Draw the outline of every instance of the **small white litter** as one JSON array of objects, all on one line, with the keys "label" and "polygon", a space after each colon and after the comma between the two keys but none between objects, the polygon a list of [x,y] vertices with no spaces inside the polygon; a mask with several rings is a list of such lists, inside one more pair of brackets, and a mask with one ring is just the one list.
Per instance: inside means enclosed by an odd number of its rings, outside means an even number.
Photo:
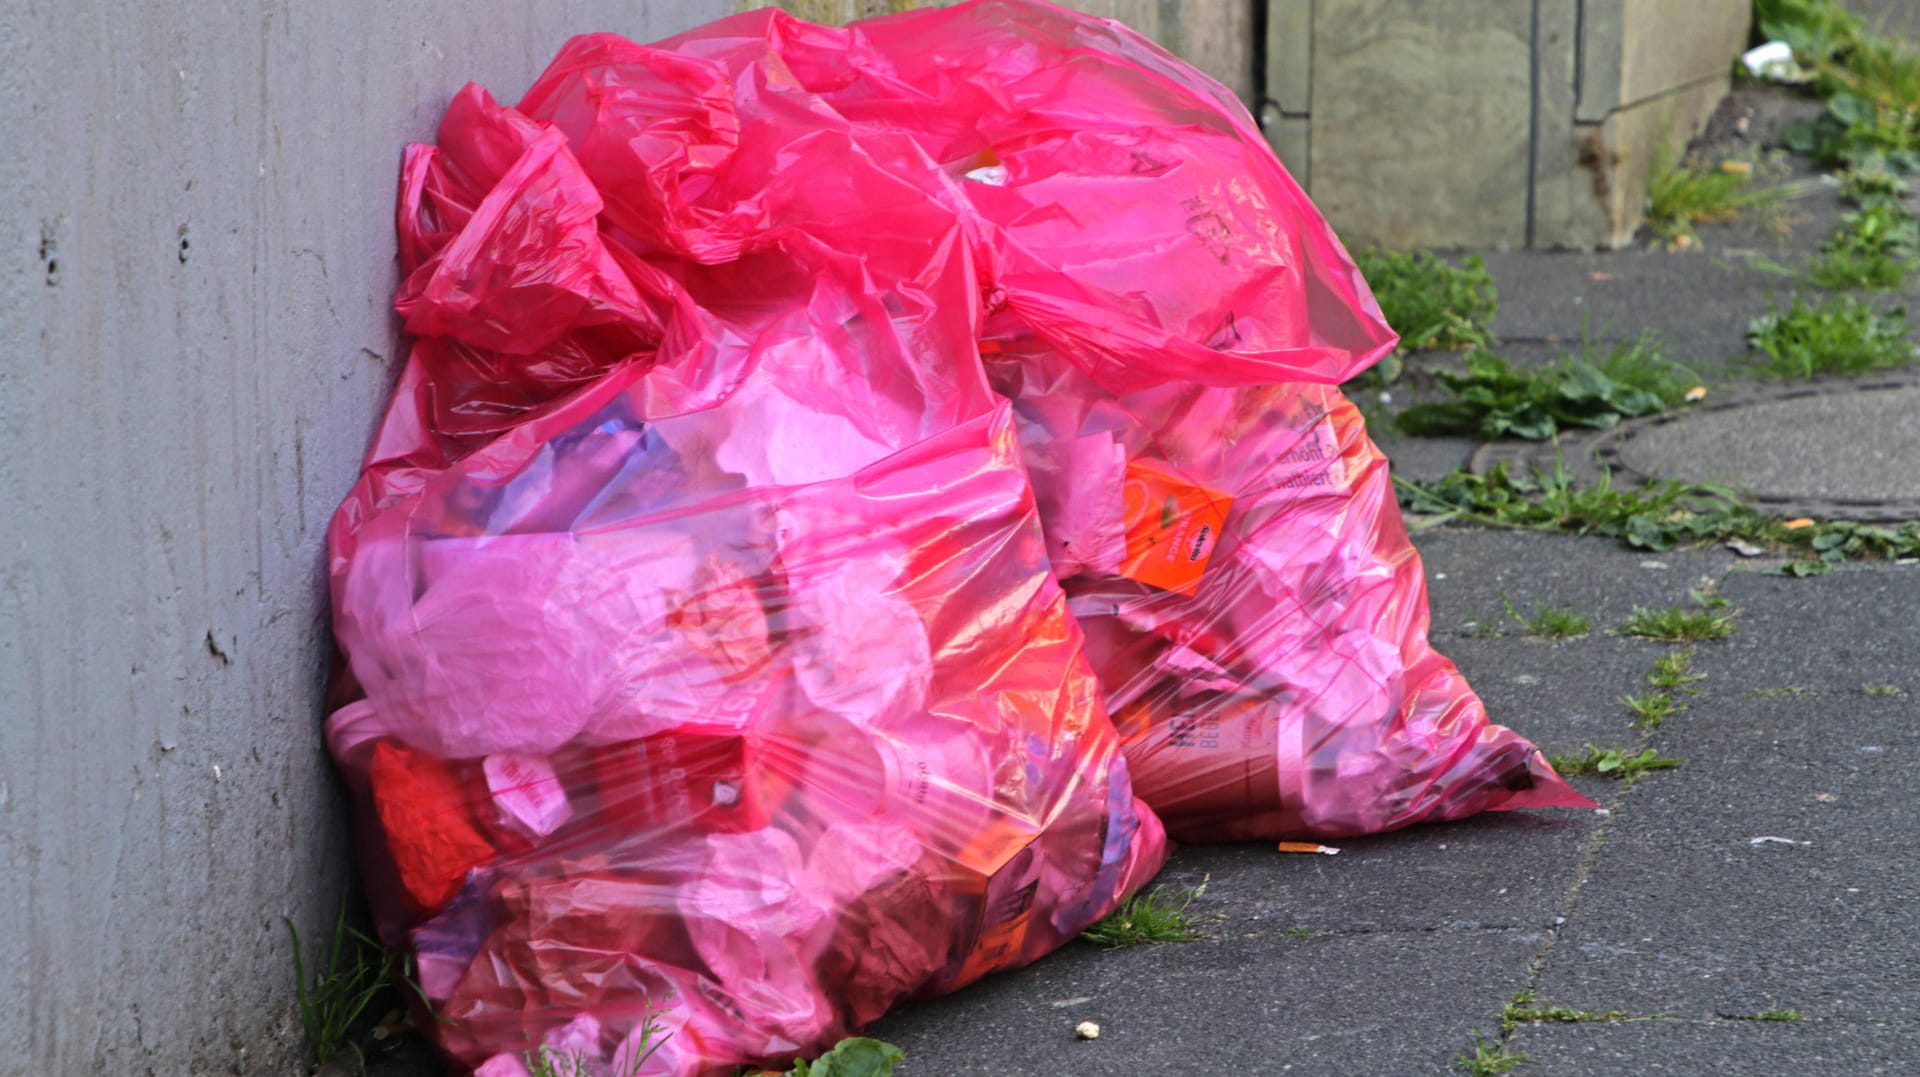
[{"label": "small white litter", "polygon": [[1771,41],[1747,51],[1742,56],[1742,62],[1749,74],[1756,78],[1785,83],[1803,83],[1808,81],[1808,73],[1795,61],[1791,46],[1781,41]]}]

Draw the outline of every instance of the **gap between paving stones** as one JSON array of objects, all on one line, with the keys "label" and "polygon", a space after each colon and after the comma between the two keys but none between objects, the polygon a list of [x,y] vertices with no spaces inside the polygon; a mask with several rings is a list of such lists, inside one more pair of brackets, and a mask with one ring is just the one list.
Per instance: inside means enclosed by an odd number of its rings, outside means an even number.
[{"label": "gap between paving stones", "polygon": [[[1586,889],[1594,884],[1600,858],[1621,828],[1634,817],[1635,805],[1670,782],[1686,782],[1685,768],[1672,775],[1652,775],[1648,789],[1624,788],[1606,799],[1610,814],[1589,838],[1561,905],[1564,920],[1544,939],[1527,975],[1525,991],[1532,992],[1534,1008],[1576,1006],[1588,1011],[1622,1010],[1631,1018],[1659,1016],[1658,1027],[1612,1037],[1595,1030],[1590,1036],[1559,1031],[1572,1025],[1612,1027],[1642,1022],[1618,1019],[1563,1022],[1522,1022],[1502,1031],[1502,1045],[1537,1050],[1540,1043],[1563,1046],[1568,1041],[1585,1045],[1590,1056],[1604,1040],[1604,1049],[1616,1052],[1609,1065],[1626,1058],[1669,1057],[1669,1044],[1684,1047],[1703,1036],[1716,1042],[1691,1048],[1708,1051],[1725,1047],[1728,1034],[1740,1045],[1729,1049],[1767,1052],[1787,1034],[1761,1031],[1788,1025],[1810,1030],[1794,1034],[1794,1050],[1814,1063],[1829,1062],[1834,1050],[1848,1057],[1873,1058],[1889,1034],[1912,1031],[1896,1017],[1891,1023],[1878,1012],[1865,1015],[1806,1013],[1788,1020],[1761,1020],[1763,1012],[1799,1012],[1818,996],[1824,973],[1807,982],[1809,993],[1799,998],[1783,996],[1765,1005],[1728,1007],[1714,1004],[1717,992],[1691,999],[1692,1007],[1705,1002],[1708,1012],[1669,1013],[1651,999],[1623,1000],[1609,995],[1563,998],[1541,992],[1546,973],[1567,941],[1568,928],[1595,914],[1583,900]],[[1708,724],[1693,731],[1712,740],[1713,728],[1737,727],[1754,665],[1750,654],[1743,659],[1739,650],[1703,643],[1697,646],[1694,670],[1706,675],[1698,702]],[[1775,594],[1773,617],[1781,616],[1778,598],[1781,588],[1804,585],[1771,579],[1758,591],[1762,575],[1743,568],[1721,573],[1718,578],[1729,590],[1749,592],[1749,601],[1760,601],[1769,590]],[[1568,1058],[1563,1051],[1550,1059],[1535,1059],[1557,1074],[1624,1071],[1619,1069],[1580,1069],[1581,1058]],[[1648,743],[1690,739],[1684,711],[1663,728],[1642,738]],[[1852,570],[1849,577],[1892,579],[1886,566]],[[1820,594],[1820,584],[1807,583],[1809,602],[1832,601],[1842,596]],[[1590,945],[1618,936],[1595,932]],[[1710,845],[1682,852],[1697,857]],[[1745,588],[1734,584],[1741,577],[1753,577]],[[1884,1072],[1876,1067],[1846,1072]]]},{"label": "gap between paving stones", "polygon": [[[1540,945],[1528,964],[1523,983],[1493,1017],[1497,1043],[1512,1048],[1521,1032],[1547,1025],[1596,1024],[1654,1021],[1703,1024],[1733,1022],[1752,1023],[1752,1017],[1721,1015],[1709,1017],[1627,1013],[1620,1017],[1593,1016],[1574,1020],[1523,1021],[1509,1026],[1505,1018],[1512,999],[1528,997],[1534,1009],[1558,1008],[1559,1000],[1537,997],[1547,968],[1564,937],[1564,929],[1579,915],[1581,894],[1592,879],[1603,851],[1641,781],[1678,780],[1676,776],[1650,772],[1632,780],[1608,780],[1611,790],[1593,788],[1595,783],[1583,783],[1581,789],[1601,805],[1604,816],[1586,840],[1577,863],[1558,904],[1553,922],[1546,928]],[[1673,605],[1687,604],[1695,590],[1714,593],[1736,572],[1749,571],[1729,562],[1712,575],[1700,579],[1698,588],[1683,587]],[[1521,632],[1504,632],[1492,638],[1530,640],[1558,647],[1577,647],[1599,635],[1615,635],[1618,629],[1601,629],[1597,623],[1589,636],[1559,641],[1538,640]],[[1702,672],[1698,664],[1710,642],[1696,645],[1638,641],[1650,644],[1647,668],[1676,646],[1695,646],[1695,672]],[[1660,728],[1636,729],[1629,721],[1624,728],[1635,749],[1658,747]],[[1644,675],[1620,694],[1629,694],[1647,687]],[[1460,638],[1488,639],[1483,635],[1461,633]],[[1581,1011],[1601,1015],[1615,1008]],[[1684,717],[1684,709],[1668,721]],[[1431,634],[1437,639],[1444,637],[1437,631]]]},{"label": "gap between paving stones", "polygon": [[[1752,621],[1724,646],[1701,645],[1695,668],[1710,675],[1691,715],[1670,721],[1655,741],[1687,757],[1689,765],[1633,791],[1608,836],[1607,858],[1589,878],[1628,884],[1581,911],[1568,930],[1581,947],[1549,960],[1544,996],[1554,1004],[1672,1012],[1691,1017],[1741,1017],[1770,1008],[1793,1008],[1821,1017],[1913,1020],[1897,992],[1879,1003],[1869,996],[1901,958],[1892,937],[1858,939],[1848,925],[1873,922],[1880,906],[1901,906],[1912,894],[1911,839],[1897,836],[1911,813],[1875,806],[1898,803],[1901,786],[1885,780],[1900,767],[1893,754],[1861,757],[1860,787],[1847,786],[1849,743],[1912,744],[1878,739],[1912,713],[1909,697],[1855,695],[1862,680],[1913,654],[1894,613],[1848,636],[1841,627],[1860,620],[1859,603],[1913,598],[1916,577],[1905,569],[1855,569],[1815,581],[1792,581],[1741,572],[1724,589]],[[1774,670],[1794,681],[1819,670],[1828,699],[1748,699]],[[1754,834],[1813,840],[1804,851],[1789,844],[1751,846]],[[1636,985],[1627,998],[1615,991]]]}]

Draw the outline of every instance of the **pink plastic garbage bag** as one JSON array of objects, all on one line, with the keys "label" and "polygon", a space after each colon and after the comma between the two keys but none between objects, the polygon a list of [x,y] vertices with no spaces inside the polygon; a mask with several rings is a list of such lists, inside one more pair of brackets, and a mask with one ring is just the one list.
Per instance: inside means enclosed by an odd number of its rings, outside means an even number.
[{"label": "pink plastic garbage bag", "polygon": [[[958,181],[989,258],[985,282],[989,314],[1010,315],[1079,362],[1109,391],[1122,392],[1167,381],[1228,385],[1345,380],[1394,346],[1363,279],[1230,91],[1121,24],[1042,3],[996,0],[867,20],[841,31],[781,21],[770,36],[781,66],[862,130],[908,132],[925,156]],[[750,51],[722,23],[665,44],[731,59]]]},{"label": "pink plastic garbage bag", "polygon": [[[1276,162],[1240,107],[1197,79],[1170,85],[1152,47],[1066,14],[1036,12],[1015,17],[1066,29],[1022,53],[1022,87],[1065,78],[1102,108],[1061,123],[1052,103],[1027,109],[1016,92],[982,96],[950,114],[940,136],[996,162],[963,188],[994,236],[1004,300],[983,334],[997,389],[1015,400],[1052,556],[1094,653],[1142,795],[1181,840],[1351,836],[1494,809],[1591,803],[1565,785],[1528,742],[1490,722],[1458,671],[1426,644],[1427,608],[1418,557],[1406,539],[1383,459],[1367,439],[1358,412],[1327,384],[1347,379],[1392,347],[1393,338],[1335,236]],[[947,26],[915,25],[957,47],[997,33],[955,13]],[[1073,47],[1098,43],[1125,61],[1090,67],[1071,63]],[[937,62],[903,65],[921,89],[940,85]]]},{"label": "pink plastic garbage bag", "polygon": [[989,256],[983,348],[998,391],[1014,400],[1053,561],[1089,639],[1141,793],[1181,840],[1350,836],[1503,808],[1587,805],[1523,738],[1493,724],[1454,666],[1430,650],[1420,561],[1405,536],[1383,459],[1366,438],[1359,414],[1331,386],[1357,374],[1396,344],[1352,261],[1231,94],[1124,27],[1041,4],[984,3],[860,23],[855,34],[800,28],[780,39],[781,60],[840,114],[867,129],[908,132],[958,183]]},{"label": "pink plastic garbage bag", "polygon": [[1366,436],[1358,410],[1333,387],[1304,383],[1236,389],[1175,384],[1114,398],[1037,342],[1028,354],[1004,350],[992,365],[998,386],[1015,399],[1051,548],[1122,735],[1138,794],[1158,811],[1172,836],[1184,841],[1349,837],[1494,810],[1591,804],[1562,781],[1529,742],[1494,723],[1454,665],[1429,647],[1422,566],[1404,531],[1384,459]]},{"label": "pink plastic garbage bag", "polygon": [[[1137,801],[1080,634],[1052,572],[1008,403],[991,392],[977,358],[978,253],[950,179],[934,167],[896,173],[910,140],[856,134],[797,85],[597,36],[572,43],[516,110],[469,88],[451,106],[437,145],[409,152],[402,191],[402,316],[419,337],[359,482],[332,522],[329,557],[346,703],[328,720],[329,743],[356,796],[365,873],[384,938],[415,953],[437,1043],[471,1071],[513,1075],[544,1050],[622,1072],[651,1046],[641,1074],[706,1075],[818,1053],[898,1002],[1029,962],[1075,936],[1156,872],[1165,851],[1158,820]],[[726,166],[729,144],[741,153],[715,182],[783,191],[759,210],[681,211],[697,180],[632,171]],[[735,25],[786,26],[765,14]]]},{"label": "pink plastic garbage bag", "polygon": [[1091,924],[1157,870],[1165,850],[1160,820],[1134,793],[1133,769],[1194,837],[1357,832],[1571,796],[1524,742],[1489,724],[1454,670],[1425,647],[1424,595],[1376,454],[1333,389],[1393,345],[1361,278],[1229,94],[1123,27],[1036,3],[969,3],[829,29],[768,10],[740,15],[648,48],[605,33],[572,40],[515,107],[470,86],[454,96],[435,145],[410,147],[401,168],[399,314],[415,342],[357,483],[328,532],[335,633],[344,659],[327,739],[355,797],[364,872],[384,939],[413,951],[439,1046],[468,1071],[516,1077],[539,1052],[568,1055],[587,1071],[702,1077],[817,1052],[899,1002],[1034,960]]}]

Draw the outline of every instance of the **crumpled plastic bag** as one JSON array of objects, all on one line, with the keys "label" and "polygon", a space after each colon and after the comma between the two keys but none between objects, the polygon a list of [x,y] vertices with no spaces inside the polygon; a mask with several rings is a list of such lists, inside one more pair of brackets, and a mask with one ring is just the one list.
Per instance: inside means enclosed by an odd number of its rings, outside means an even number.
[{"label": "crumpled plastic bag", "polygon": [[1405,534],[1384,459],[1367,438],[1358,411],[1334,388],[1392,350],[1396,342],[1352,261],[1231,94],[1123,27],[1040,4],[979,4],[861,23],[855,33],[801,30],[782,40],[781,59],[828,104],[863,128],[908,131],[960,184],[992,259],[981,345],[997,391],[1013,400],[1053,562],[1089,641],[1140,792],[1181,841],[1348,837],[1504,808],[1587,805],[1524,739],[1493,723],[1454,665],[1431,650],[1421,563]]},{"label": "crumpled plastic bag", "polygon": [[1172,385],[1116,399],[1040,344],[1029,351],[1004,348],[991,365],[997,385],[1014,398],[1053,556],[1124,740],[1138,794],[1161,815],[1170,835],[1185,842],[1344,838],[1499,809],[1588,806],[1517,733],[1494,724],[1455,666],[1430,648],[1422,566],[1402,526],[1385,460],[1366,436],[1358,410],[1333,387],[1306,383],[1239,388]]},{"label": "crumpled plastic bag", "polygon": [[[515,1073],[532,1051],[565,1052],[596,1068],[645,1060],[640,1073],[706,1074],[818,1052],[901,1001],[1029,962],[1077,935],[1155,873],[1165,852],[1158,820],[1132,796],[1126,762],[1049,562],[1007,402],[990,393],[975,352],[981,288],[951,181],[934,170],[903,181],[881,162],[912,144],[838,130],[797,86],[761,88],[804,119],[809,137],[781,149],[835,184],[788,184],[774,215],[676,213],[578,129],[591,85],[647,95],[650,130],[616,148],[643,153],[689,133],[674,110],[734,84],[706,65],[602,36],[576,40],[515,110],[470,87],[451,105],[437,145],[410,150],[403,175],[401,313],[418,340],[364,470],[329,533],[336,627],[345,665],[328,741],[357,797],[367,878],[384,938],[414,951],[439,1045],[476,1072]],[[722,225],[735,231],[710,265],[687,253]],[[614,111],[603,133],[644,114]]]},{"label": "crumpled plastic bag", "polygon": [[[515,107],[471,85],[453,98],[435,144],[409,147],[401,170],[399,312],[415,343],[357,483],[329,528],[329,564],[341,665],[327,739],[354,795],[365,878],[384,940],[413,952],[436,1043],[474,1073],[515,1077],[537,1051],[566,1053],[590,1070],[697,1077],[816,1052],[898,1003],[1034,960],[1100,918],[1159,868],[1164,835],[1132,772],[1194,838],[1353,832],[1569,795],[1526,743],[1488,724],[1455,672],[1424,646],[1424,595],[1377,457],[1332,388],[1393,345],[1362,280],[1231,96],[1124,27],[1042,5],[1000,1],[819,28],[772,10],[741,14],[648,48],[605,33],[572,40]],[[1231,733],[1204,761],[1180,755],[1205,727]],[[1314,480],[1309,444],[1345,470]]]}]

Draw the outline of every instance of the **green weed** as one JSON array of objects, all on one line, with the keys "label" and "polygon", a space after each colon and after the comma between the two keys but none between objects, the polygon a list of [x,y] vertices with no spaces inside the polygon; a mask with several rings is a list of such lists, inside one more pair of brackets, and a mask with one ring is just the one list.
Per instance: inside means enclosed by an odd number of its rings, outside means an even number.
[{"label": "green weed", "polygon": [[1740,504],[1730,489],[1703,484],[1658,483],[1632,490],[1617,489],[1605,475],[1593,486],[1577,486],[1564,471],[1517,473],[1502,466],[1483,476],[1458,470],[1429,485],[1396,480],[1404,509],[1418,521],[1430,523],[1454,520],[1526,529],[1603,535],[1621,538],[1635,546],[1655,550],[1729,537],[1762,527],[1766,518]]},{"label": "green weed", "polygon": [[630,1047],[624,1044],[617,1050],[610,1067],[603,1067],[582,1053],[567,1051],[544,1045],[523,1054],[522,1059],[530,1077],[636,1077],[647,1061],[660,1050],[670,1035],[650,1010],[643,1018],[638,1041]]},{"label": "green weed", "polygon": [[593,1065],[584,1055],[560,1051],[545,1045],[534,1050],[524,1053],[522,1057],[523,1063],[530,1077],[593,1077]]},{"label": "green weed", "polygon": [[309,1049],[315,1062],[326,1062],[344,1050],[350,1050],[365,1070],[365,1054],[354,1036],[363,1019],[370,1016],[377,1001],[394,988],[396,975],[405,970],[402,961],[372,938],[347,923],[347,902],[343,899],[330,937],[310,976],[303,945],[292,919],[281,917],[292,942],[296,990],[296,1004]]},{"label": "green weed", "polygon": [[1814,63],[1830,61],[1858,40],[1865,30],[1863,21],[1832,0],[1753,0],[1753,19],[1763,39],[1786,41],[1803,61]]},{"label": "green weed", "polygon": [[1561,1007],[1543,1007],[1536,1004],[1532,991],[1521,991],[1503,1007],[1501,1018],[1501,1032],[1510,1032],[1520,1024],[1543,1023],[1577,1023],[1633,1020],[1633,1016],[1617,1010],[1595,1011],[1578,1010]]},{"label": "green weed", "polygon": [[1530,1057],[1514,1050],[1498,1040],[1489,1042],[1476,1035],[1472,1053],[1459,1055],[1455,1060],[1456,1068],[1462,1069],[1471,1077],[1488,1077],[1509,1072],[1528,1062]]},{"label": "green weed", "polygon": [[1367,251],[1356,254],[1356,261],[1391,327],[1400,335],[1403,350],[1455,350],[1492,344],[1491,324],[1497,308],[1497,286],[1478,255],[1467,256],[1458,267],[1426,252]]},{"label": "green weed", "polygon": [[1717,584],[1710,583],[1701,587],[1689,589],[1688,594],[1689,599],[1704,609],[1711,610],[1719,610],[1726,609],[1730,604],[1726,598],[1718,593]]},{"label": "green weed", "polygon": [[1868,33],[1862,21],[1831,0],[1758,0],[1755,13],[1762,32],[1792,43],[1798,60],[1815,73],[1815,90],[1827,101],[1827,112],[1816,119],[1791,126],[1782,135],[1789,147],[1826,164],[1866,163],[1909,174],[1920,167],[1920,54],[1907,42]]},{"label": "green weed", "polygon": [[[1863,33],[1840,57],[1822,66],[1817,86],[1827,98],[1828,113],[1813,124],[1815,158],[1828,162],[1883,162],[1896,171],[1912,173],[1920,159],[1920,55],[1905,43]],[[1801,130],[1789,133],[1790,140],[1803,140]]]},{"label": "green weed", "polygon": [[1597,774],[1631,782],[1653,770],[1670,768],[1682,764],[1682,759],[1659,756],[1653,748],[1647,748],[1636,755],[1622,749],[1601,749],[1588,744],[1585,753],[1553,755],[1548,760],[1555,770],[1562,775]]},{"label": "green weed", "polygon": [[1842,198],[1864,209],[1883,204],[1901,205],[1909,185],[1897,174],[1882,166],[1870,164],[1850,167],[1837,173]]},{"label": "green weed", "polygon": [[1649,331],[1635,340],[1617,344],[1605,358],[1596,359],[1590,346],[1579,359],[1570,355],[1549,366],[1516,368],[1484,350],[1467,356],[1465,373],[1437,372],[1437,377],[1454,395],[1453,399],[1415,405],[1402,412],[1395,421],[1401,431],[1418,436],[1464,434],[1489,440],[1509,436],[1543,441],[1570,427],[1609,428],[1623,419],[1658,413],[1679,404],[1701,381],[1693,372],[1665,358],[1659,336]]},{"label": "green weed", "polygon": [[1690,645],[1670,652],[1656,660],[1647,677],[1648,683],[1661,691],[1639,696],[1621,696],[1621,702],[1635,714],[1634,727],[1647,731],[1659,728],[1666,718],[1685,708],[1675,693],[1695,694],[1696,690],[1687,686],[1704,678],[1704,675],[1691,673],[1691,666],[1696,649]]},{"label": "green weed", "polygon": [[1635,714],[1633,724],[1635,728],[1648,731],[1659,728],[1665,719],[1681,708],[1673,696],[1662,691],[1638,696],[1624,695],[1620,697],[1620,702]]},{"label": "green weed", "polygon": [[1724,639],[1733,633],[1732,615],[1712,609],[1690,610],[1680,606],[1657,610],[1636,606],[1621,632],[1628,637],[1661,642],[1691,642]]},{"label": "green weed", "polygon": [[1791,125],[1782,132],[1782,142],[1795,152],[1807,154],[1823,165],[1864,167],[1892,170],[1907,174],[1920,170],[1920,154],[1915,151],[1912,128],[1897,121],[1883,124],[1881,109],[1871,101],[1851,92],[1841,91],[1828,98],[1828,112],[1817,119]]},{"label": "green weed", "polygon": [[810,1063],[800,1059],[781,1077],[887,1077],[894,1073],[895,1065],[904,1060],[904,1053],[894,1045],[870,1038],[854,1037],[841,1040],[834,1048]]},{"label": "green weed", "polygon": [[1559,607],[1539,606],[1525,623],[1531,635],[1554,640],[1566,640],[1586,636],[1591,629],[1591,618],[1572,607]]},{"label": "green weed", "polygon": [[1523,626],[1528,635],[1551,640],[1567,640],[1587,635],[1591,628],[1591,618],[1570,606],[1554,606],[1543,603],[1536,605],[1531,615],[1524,615],[1517,610],[1503,590],[1501,600],[1508,615]]},{"label": "green weed", "polygon": [[1892,558],[1920,556],[1920,524],[1911,523],[1891,527],[1844,521],[1831,521],[1785,532],[1789,543],[1802,547],[1820,561],[1830,564],[1863,557],[1880,555]]},{"label": "green weed", "polygon": [[1710,164],[1694,159],[1678,159],[1667,138],[1658,139],[1649,166],[1647,205],[1647,224],[1657,235],[1674,247],[1685,248],[1697,243],[1695,224],[1735,220],[1744,211],[1780,201],[1790,192],[1778,187],[1750,189],[1754,173],[1754,162],[1731,160]]},{"label": "green weed", "polygon": [[1777,574],[1797,578],[1804,578],[1824,575],[1832,571],[1832,563],[1820,560],[1794,560],[1781,565]]},{"label": "green weed", "polygon": [[1799,1011],[1790,1009],[1770,1009],[1754,1015],[1750,1020],[1767,1022],[1780,1021],[1798,1021],[1804,1019],[1804,1014]]},{"label": "green weed", "polygon": [[1656,661],[1647,678],[1649,685],[1668,691],[1683,690],[1692,695],[1696,691],[1687,686],[1706,678],[1704,674],[1692,673],[1692,662],[1696,653],[1694,647],[1688,646],[1671,651]]},{"label": "green weed", "polygon": [[1916,357],[1903,308],[1894,308],[1882,313],[1848,295],[1835,295],[1814,307],[1797,294],[1791,307],[1783,311],[1771,303],[1768,313],[1752,321],[1747,332],[1748,343],[1763,372],[1777,376],[1809,379],[1824,373],[1854,374],[1903,365]]},{"label": "green weed", "polygon": [[1793,528],[1742,503],[1732,490],[1721,485],[1657,482],[1633,489],[1617,489],[1605,475],[1592,486],[1576,485],[1564,471],[1520,473],[1500,466],[1482,476],[1459,469],[1428,485],[1394,478],[1402,507],[1416,528],[1454,521],[1518,529],[1616,537],[1635,547],[1658,551],[1737,538],[1779,552],[1792,552],[1814,559],[1791,564],[1830,563],[1854,559],[1920,557],[1920,521],[1888,526],[1831,520]]},{"label": "green weed", "polygon": [[1824,248],[1822,254],[1810,265],[1807,280],[1818,287],[1837,290],[1848,289],[1893,290],[1904,284],[1907,268],[1906,261],[1882,249],[1866,249],[1847,243],[1842,232]]},{"label": "green weed", "polygon": [[1897,696],[1905,694],[1904,689],[1897,685],[1885,683],[1866,683],[1861,686],[1861,691],[1865,694],[1873,696]]},{"label": "green weed", "polygon": [[1502,627],[1504,619],[1500,611],[1495,611],[1474,617],[1463,625],[1462,629],[1464,633],[1472,638],[1485,639],[1501,638],[1504,634]]},{"label": "green weed", "polygon": [[1178,897],[1164,896],[1161,891],[1137,894],[1126,901],[1119,909],[1084,932],[1081,937],[1091,942],[1113,949],[1152,943],[1190,941],[1198,938],[1186,911],[1192,901],[1204,893],[1206,884],[1204,880],[1201,885]]},{"label": "green weed", "polygon": [[1856,288],[1893,289],[1901,286],[1920,246],[1920,221],[1894,201],[1881,201],[1846,215],[1809,269],[1809,281],[1820,287],[1832,289]]}]

